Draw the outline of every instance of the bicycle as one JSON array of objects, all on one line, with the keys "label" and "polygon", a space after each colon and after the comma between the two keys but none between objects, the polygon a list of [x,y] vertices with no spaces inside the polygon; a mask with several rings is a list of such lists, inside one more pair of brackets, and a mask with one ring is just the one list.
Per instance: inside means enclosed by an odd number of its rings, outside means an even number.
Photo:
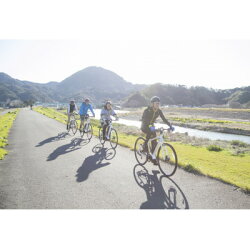
[{"label": "bicycle", "polygon": [[103,127],[100,127],[99,130],[99,139],[101,144],[104,145],[105,143],[105,141],[109,141],[112,148],[115,149],[117,147],[118,143],[118,136],[117,131],[113,128],[112,123],[113,120],[111,118],[110,120],[106,120],[108,126],[106,127],[106,131],[105,135],[107,139],[103,138]]},{"label": "bicycle", "polygon": [[[150,161],[150,159],[156,159],[158,167],[165,176],[173,176],[176,171],[178,163],[177,156],[176,152],[173,146],[168,143],[167,144],[164,140],[164,131],[166,131],[170,132],[172,130],[168,129],[161,128],[156,131],[160,134],[154,138],[149,139],[147,145],[146,143],[146,139],[142,137],[137,138],[137,139],[134,146],[135,157],[137,161],[140,165],[144,165],[147,161]],[[152,152],[152,141],[153,141],[156,140],[157,144],[154,150],[154,152]]]},{"label": "bicycle", "polygon": [[78,129],[78,125],[75,117],[76,113],[74,113],[70,115],[70,121],[68,125],[68,129],[67,130],[69,134],[71,129],[72,132],[74,136],[75,135]]},{"label": "bicycle", "polygon": [[[87,136],[87,139],[90,140],[91,140],[91,139],[93,135],[93,129],[90,121],[90,117],[87,113],[87,115],[84,115],[84,122],[86,119],[86,123],[85,121],[83,129],[79,129],[80,135],[83,139],[84,134],[88,135]],[[92,115],[91,117],[93,117]]]}]

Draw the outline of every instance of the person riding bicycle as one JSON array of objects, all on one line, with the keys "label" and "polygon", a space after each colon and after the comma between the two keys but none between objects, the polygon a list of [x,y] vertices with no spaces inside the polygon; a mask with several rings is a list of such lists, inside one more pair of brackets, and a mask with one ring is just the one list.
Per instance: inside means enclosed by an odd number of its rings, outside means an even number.
[{"label": "person riding bicycle", "polygon": [[95,117],[95,113],[94,113],[92,105],[91,106],[90,101],[87,97],[83,102],[80,107],[80,109],[79,113],[81,121],[80,126],[80,131],[84,124],[84,122],[88,113],[88,109],[89,110],[91,111],[93,116]]},{"label": "person riding bicycle", "polygon": [[[153,96],[150,101],[151,103],[151,105],[144,110],[142,117],[142,121],[141,128],[142,132],[146,134],[146,145],[144,145],[144,149],[146,152],[147,148],[147,144],[149,139],[151,138],[155,138],[156,136],[156,130],[154,124],[157,118],[160,116],[164,123],[168,125],[173,132],[174,130],[174,128],[170,123],[165,117],[161,109],[160,108],[160,98],[157,96]],[[156,140],[155,140],[153,141],[152,142],[152,152],[154,152],[154,150],[157,144]],[[153,164],[157,164],[157,163],[156,159],[152,159]]]},{"label": "person riding bicycle", "polygon": [[106,138],[106,130],[109,124],[109,121],[112,120],[111,116],[114,116],[118,121],[118,117],[117,115],[113,109],[112,107],[112,103],[111,101],[107,101],[104,106],[104,107],[101,111],[101,118],[100,116],[101,125],[103,129],[103,139],[105,140],[109,140],[108,135]]},{"label": "person riding bicycle", "polygon": [[70,119],[70,118],[74,113],[74,112],[78,113],[78,110],[77,105],[76,105],[74,100],[71,100],[67,108],[68,121],[67,122],[67,130],[68,130]]}]

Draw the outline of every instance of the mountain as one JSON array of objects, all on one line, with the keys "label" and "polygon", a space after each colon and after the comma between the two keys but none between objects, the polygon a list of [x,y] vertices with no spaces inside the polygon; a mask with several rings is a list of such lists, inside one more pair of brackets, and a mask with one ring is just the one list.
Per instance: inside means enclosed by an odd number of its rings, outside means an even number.
[{"label": "mountain", "polygon": [[101,105],[105,99],[109,99],[126,107],[138,107],[145,106],[149,101],[152,96],[156,95],[160,97],[162,105],[171,105],[200,106],[210,104],[222,105],[227,104],[232,107],[250,107],[250,87],[229,89],[225,90],[216,90],[198,86],[188,88],[183,85],[175,85],[158,83],[150,85],[133,84],[127,81],[112,71],[99,67],[92,66],[77,72],[60,82],[51,82],[44,84],[37,83],[15,79],[4,73],[0,73],[0,103],[8,103],[13,100],[25,102],[36,101],[43,102],[67,102],[72,98],[79,102],[88,96],[95,105]]},{"label": "mountain", "polygon": [[131,103],[135,103],[136,106],[139,107],[145,106],[145,98],[148,104],[150,99],[153,96],[160,96],[162,105],[173,105],[196,106],[200,106],[209,104],[220,105],[224,105],[228,104],[232,107],[243,108],[249,107],[250,99],[250,87],[230,89],[224,90],[218,90],[210,89],[200,86],[191,87],[189,88],[183,85],[175,85],[167,84],[157,83],[149,86],[140,91],[140,93],[135,94],[128,97],[123,100],[123,107],[130,107]]},{"label": "mountain", "polygon": [[67,102],[73,98],[78,102],[82,101],[84,97],[89,97],[93,103],[101,103],[106,99],[110,99],[116,102],[120,102],[120,100],[133,92],[134,91],[141,90],[147,85],[135,85],[126,81],[120,76],[113,72],[100,67],[88,67],[70,76],[61,82],[51,82],[44,84],[36,83],[14,79],[4,73],[0,73],[0,102],[5,102],[8,100],[15,100],[13,99],[24,101],[31,100],[42,102]]},{"label": "mountain", "polygon": [[72,97],[78,101],[81,101],[83,97],[88,97],[95,102],[105,99],[111,99],[115,101],[119,101],[122,97],[123,98],[136,89],[133,84],[124,80],[124,79],[113,72],[100,67],[88,67],[72,75],[61,82],[58,86],[57,90],[59,95],[63,96],[62,101],[68,101],[68,99]]},{"label": "mountain", "polygon": [[237,90],[237,91],[233,93],[227,98],[225,99],[229,102],[237,102],[241,104],[244,104],[250,101],[250,87],[249,90],[245,90],[248,88],[245,88],[241,90]]},{"label": "mountain", "polygon": [[146,106],[148,105],[148,101],[146,97],[141,93],[138,91],[134,93],[133,93],[125,99],[125,100],[122,104],[122,106],[132,108],[134,108]]},{"label": "mountain", "polygon": [[23,101],[30,100],[38,100],[44,102],[50,102],[54,100],[54,93],[49,92],[47,87],[42,84],[35,83],[26,81],[22,81],[15,79],[4,73],[0,73],[0,102],[6,102],[9,100],[19,100]]}]

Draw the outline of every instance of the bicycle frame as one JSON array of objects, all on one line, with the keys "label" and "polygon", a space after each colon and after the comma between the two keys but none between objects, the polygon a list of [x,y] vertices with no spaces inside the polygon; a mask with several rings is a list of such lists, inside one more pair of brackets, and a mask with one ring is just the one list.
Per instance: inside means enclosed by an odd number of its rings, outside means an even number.
[{"label": "bicycle frame", "polygon": [[75,122],[76,120],[75,113],[71,113],[73,114],[70,114],[69,123],[68,122],[69,126],[71,126],[72,122]]},{"label": "bicycle frame", "polygon": [[[162,146],[164,142],[163,133],[164,130],[160,130],[160,135],[159,135],[154,138],[149,139],[147,145],[148,149],[148,153],[152,156],[153,159],[156,159],[156,155],[158,151]],[[158,142],[155,148],[154,152],[151,153],[152,147],[152,141],[155,141],[153,140],[158,140]]]},{"label": "bicycle frame", "polygon": [[89,125],[91,121],[90,122],[90,117],[93,117],[91,116],[87,115],[89,116],[85,116],[84,121],[81,121],[81,122],[83,129],[86,128],[88,128],[88,124]]},{"label": "bicycle frame", "polygon": [[107,128],[106,129],[106,137],[107,135],[109,139],[110,138],[110,134],[113,127],[112,124],[112,119],[110,123],[109,121],[109,124]]},{"label": "bicycle frame", "polygon": [[70,123],[73,119],[73,121],[76,120],[75,115],[73,112],[71,115],[70,113]]}]

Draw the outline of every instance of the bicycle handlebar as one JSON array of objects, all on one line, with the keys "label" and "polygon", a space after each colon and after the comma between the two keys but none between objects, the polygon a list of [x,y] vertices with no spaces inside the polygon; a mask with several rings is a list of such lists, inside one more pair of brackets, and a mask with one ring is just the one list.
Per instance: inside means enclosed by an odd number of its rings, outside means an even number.
[{"label": "bicycle handlebar", "polygon": [[156,132],[161,132],[165,131],[172,132],[171,128],[166,129],[162,127],[158,129],[156,129]]},{"label": "bicycle handlebar", "polygon": [[112,119],[101,119],[104,121],[109,121],[107,122],[112,121],[118,121],[120,119],[116,119],[110,118]]},{"label": "bicycle handlebar", "polygon": [[96,117],[92,115],[91,116],[87,114],[82,116],[87,117]]}]

